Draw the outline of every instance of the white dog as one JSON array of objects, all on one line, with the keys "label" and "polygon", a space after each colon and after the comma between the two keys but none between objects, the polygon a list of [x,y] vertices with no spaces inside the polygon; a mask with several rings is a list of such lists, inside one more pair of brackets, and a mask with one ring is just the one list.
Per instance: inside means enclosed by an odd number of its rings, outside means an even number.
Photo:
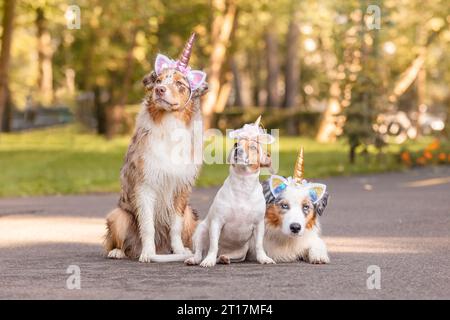
[{"label": "white dog", "polygon": [[[232,132],[229,136],[239,138],[230,154],[229,158],[231,163],[229,175],[215,197],[207,216],[198,226],[193,236],[194,256],[186,260],[185,264],[194,265],[199,264],[203,267],[215,266],[216,262],[228,264],[232,261],[244,261],[247,255],[250,239],[254,237],[254,251],[258,262],[264,264],[275,263],[272,259],[266,255],[263,247],[264,229],[264,216],[266,207],[262,187],[259,181],[260,167],[270,167],[270,157],[262,151],[261,143],[272,143],[274,138],[259,128],[260,117],[254,124],[245,125],[243,129]],[[201,261],[206,252],[206,257]]]}]

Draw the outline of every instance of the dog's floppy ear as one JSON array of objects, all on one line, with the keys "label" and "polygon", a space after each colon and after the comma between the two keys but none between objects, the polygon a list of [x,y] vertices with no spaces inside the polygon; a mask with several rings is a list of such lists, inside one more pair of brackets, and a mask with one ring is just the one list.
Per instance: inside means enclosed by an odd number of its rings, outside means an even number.
[{"label": "dog's floppy ear", "polygon": [[263,192],[266,202],[266,204],[269,204],[274,202],[276,198],[272,193],[270,183],[271,183],[271,179],[269,178],[261,183],[261,184],[263,188]]},{"label": "dog's floppy ear", "polygon": [[227,159],[227,163],[231,164],[235,162],[233,161],[232,163],[233,158],[235,154],[235,151],[238,145],[237,141],[233,146],[233,147],[230,152]]},{"label": "dog's floppy ear", "polygon": [[196,88],[193,92],[192,97],[195,98],[200,97],[204,95],[208,92],[208,83],[204,81],[200,84],[200,86]]},{"label": "dog's floppy ear", "polygon": [[142,82],[146,90],[150,90],[153,89],[154,86],[157,78],[157,75],[155,71],[152,71],[152,72],[148,74],[143,78]]},{"label": "dog's floppy ear", "polygon": [[260,161],[260,167],[264,167],[271,168],[272,164],[271,156],[269,152],[267,152],[267,153],[261,150]]},{"label": "dog's floppy ear", "polygon": [[328,192],[325,192],[325,193],[321,199],[321,200],[314,204],[315,212],[320,215],[322,215],[328,203],[329,196]]}]

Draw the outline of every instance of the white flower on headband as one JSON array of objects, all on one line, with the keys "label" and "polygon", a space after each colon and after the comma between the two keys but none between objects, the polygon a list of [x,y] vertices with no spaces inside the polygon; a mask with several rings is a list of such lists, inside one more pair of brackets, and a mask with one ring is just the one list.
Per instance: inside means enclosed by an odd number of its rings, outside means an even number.
[{"label": "white flower on headband", "polygon": [[266,131],[260,127],[259,122],[260,124],[261,115],[255,123],[245,124],[242,128],[231,131],[228,135],[230,139],[248,139],[255,140],[263,144],[270,144],[274,142],[275,138],[271,135],[266,133]]}]

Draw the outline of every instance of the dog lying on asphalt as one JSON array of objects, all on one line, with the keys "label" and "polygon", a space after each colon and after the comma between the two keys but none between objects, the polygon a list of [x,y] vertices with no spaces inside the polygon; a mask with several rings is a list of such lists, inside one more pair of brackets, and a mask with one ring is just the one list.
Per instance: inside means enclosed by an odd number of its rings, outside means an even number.
[{"label": "dog lying on asphalt", "polygon": [[[147,92],[142,108],[137,118],[136,129],[126,155],[125,162],[121,171],[121,193],[118,207],[107,215],[107,233],[104,245],[109,258],[139,258],[140,262],[158,261],[158,253],[164,254],[173,253],[183,256],[183,260],[190,254],[191,238],[197,224],[197,217],[188,204],[191,188],[198,175],[202,158],[202,134],[200,97],[207,92],[206,74],[200,71],[190,69],[188,65],[195,34],[193,34],[186,45],[179,60],[174,61],[160,54],[156,58],[154,71],[144,78],[143,82]],[[182,129],[183,142],[172,135]],[[195,161],[195,155],[200,155],[200,161]]]},{"label": "dog lying on asphalt", "polygon": [[[262,184],[267,205],[265,220],[265,227],[264,248],[269,256],[276,262],[291,262],[303,260],[313,264],[324,264],[330,261],[325,243],[320,237],[320,227],[318,217],[322,215],[327,205],[329,196],[325,184],[309,183],[303,180],[303,149],[301,149],[297,162],[293,178],[286,178],[279,176],[273,176]],[[250,250],[249,255],[249,260],[256,260],[256,254]]]},{"label": "dog lying on asphalt", "polygon": [[215,266],[216,262],[228,264],[232,261],[244,261],[250,246],[250,240],[253,236],[255,240],[252,245],[255,253],[255,259],[262,264],[275,263],[272,259],[266,255],[263,247],[265,202],[262,187],[259,181],[260,167],[270,167],[271,163],[270,156],[264,153],[260,143],[272,143],[274,138],[264,132],[259,126],[260,117],[253,125],[246,125],[242,128],[231,133],[229,137],[236,137],[238,140],[231,152],[229,158],[231,164],[229,175],[218,192],[210,208],[207,216],[198,226],[193,237],[195,255],[184,262],[189,265],[199,265],[203,267]]}]

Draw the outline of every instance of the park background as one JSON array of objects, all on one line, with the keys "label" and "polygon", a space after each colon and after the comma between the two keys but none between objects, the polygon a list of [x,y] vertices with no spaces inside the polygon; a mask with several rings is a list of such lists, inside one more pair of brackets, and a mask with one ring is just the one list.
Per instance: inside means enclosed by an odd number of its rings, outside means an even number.
[{"label": "park background", "polygon": [[[446,0],[414,1],[381,1],[211,0],[173,1],[143,0],[118,1],[112,0],[47,1],[43,0],[3,0],[0,4],[1,34],[0,81],[0,197],[82,193],[115,192],[119,190],[119,172],[143,95],[142,78],[152,70],[156,54],[160,52],[177,58],[192,31],[198,34],[190,64],[207,72],[210,91],[202,102],[206,128],[237,128],[263,114],[263,125],[269,129],[280,129],[280,174],[290,175],[300,145],[305,147],[306,177],[312,179],[334,176],[408,169],[412,167],[450,164],[449,128],[450,92],[450,8]],[[220,185],[228,173],[226,164],[204,165],[197,187]]]}]

